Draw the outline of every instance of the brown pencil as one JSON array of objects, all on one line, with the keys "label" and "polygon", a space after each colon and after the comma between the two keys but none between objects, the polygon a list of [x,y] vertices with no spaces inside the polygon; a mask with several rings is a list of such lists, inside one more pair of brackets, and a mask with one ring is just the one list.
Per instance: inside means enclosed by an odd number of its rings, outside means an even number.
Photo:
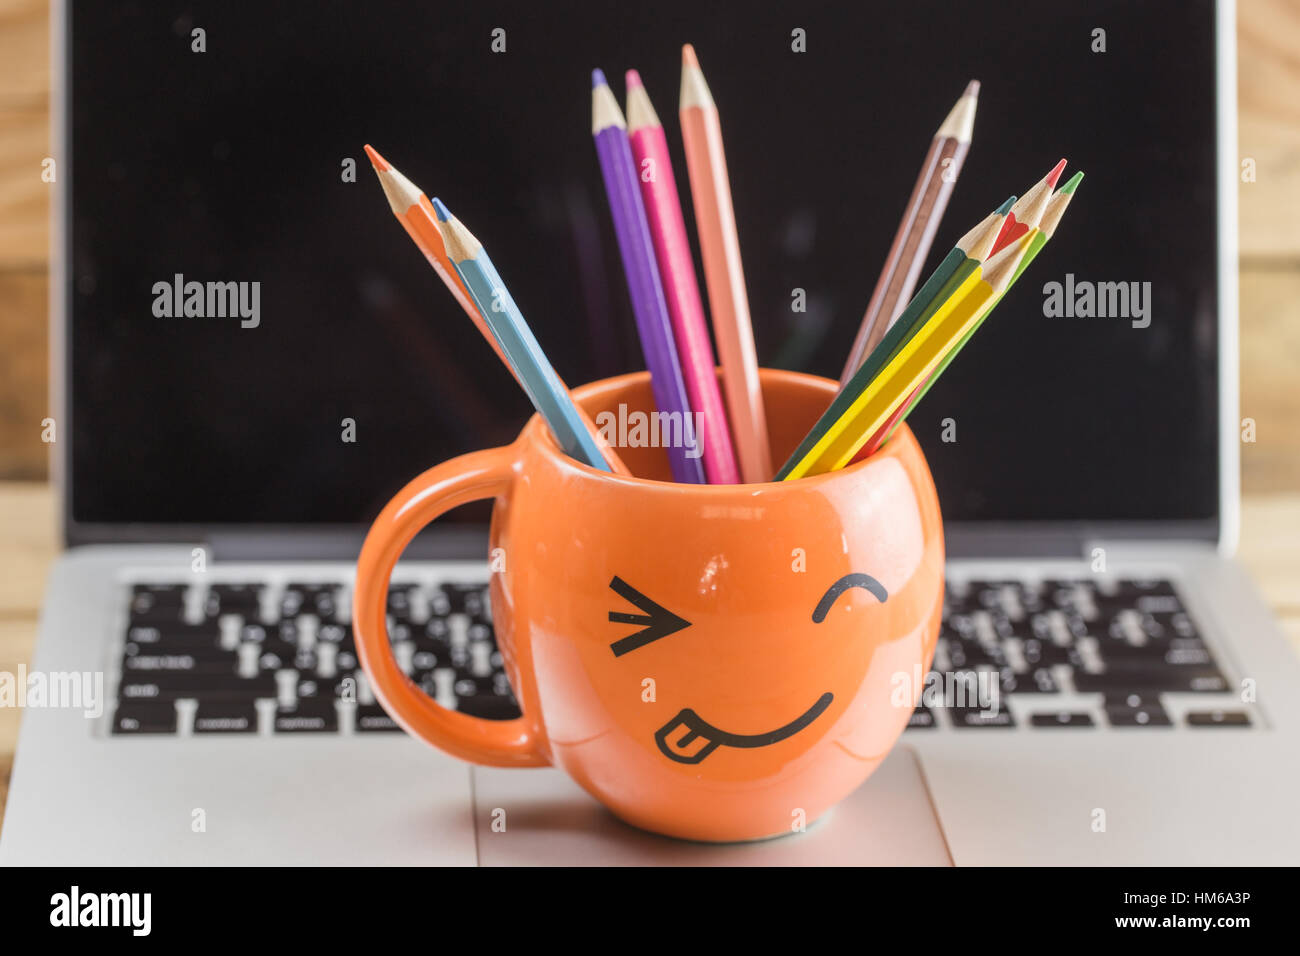
[{"label": "brown pencil", "polygon": [[872,295],[841,377],[841,384],[846,384],[881,339],[910,300],[969,148],[980,87],[978,80],[971,81],[933,137],[883,268]]}]

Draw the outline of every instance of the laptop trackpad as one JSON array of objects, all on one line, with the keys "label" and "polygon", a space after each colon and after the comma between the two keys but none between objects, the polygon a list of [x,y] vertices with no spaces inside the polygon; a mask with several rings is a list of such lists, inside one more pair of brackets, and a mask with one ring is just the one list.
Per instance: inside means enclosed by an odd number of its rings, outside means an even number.
[{"label": "laptop trackpad", "polygon": [[481,866],[560,865],[951,865],[951,860],[912,748],[900,744],[865,783],[804,833],[753,843],[716,845],[692,843],[653,835],[620,822],[559,770],[472,767],[479,860]]}]

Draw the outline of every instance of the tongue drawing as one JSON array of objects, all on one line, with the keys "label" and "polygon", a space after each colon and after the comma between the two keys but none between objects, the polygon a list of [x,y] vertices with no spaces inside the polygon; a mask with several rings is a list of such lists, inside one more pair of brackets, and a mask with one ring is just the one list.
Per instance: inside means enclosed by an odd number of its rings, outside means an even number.
[{"label": "tongue drawing", "polygon": [[[698,764],[722,745],[743,749],[750,749],[769,745],[784,740],[808,726],[828,708],[834,697],[827,691],[802,715],[784,726],[763,734],[743,735],[725,732],[705,721],[692,709],[686,707],[655,733],[656,742],[661,752],[670,759],[685,764]],[[700,738],[706,742],[702,746],[693,747]],[[676,733],[675,740],[668,739]]]}]

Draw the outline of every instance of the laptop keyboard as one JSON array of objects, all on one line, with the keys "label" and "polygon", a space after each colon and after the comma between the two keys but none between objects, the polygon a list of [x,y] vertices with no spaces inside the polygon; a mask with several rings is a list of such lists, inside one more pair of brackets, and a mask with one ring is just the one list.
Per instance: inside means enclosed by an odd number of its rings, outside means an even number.
[{"label": "laptop keyboard", "polygon": [[[358,662],[344,584],[291,582],[274,595],[257,583],[213,584],[196,603],[187,585],[133,585],[113,727],[114,734],[163,733],[368,733],[400,730],[378,703]],[[430,696],[446,707],[491,720],[519,716],[493,636],[485,584],[444,584],[434,589],[394,582],[388,597],[389,630],[395,656],[405,672]]]},{"label": "laptop keyboard", "polygon": [[[908,724],[911,732],[1028,728],[1033,732],[1105,727],[1129,730],[1180,727],[1198,730],[1253,726],[1248,707],[1231,705],[1230,686],[1168,580],[973,581],[950,584],[932,673],[926,679],[940,699],[923,698]],[[362,734],[400,731],[376,700],[358,661],[350,620],[349,586],[319,581],[272,586],[257,582],[209,584],[133,584],[111,731],[116,734]],[[389,631],[397,663],[424,692],[448,708],[488,719],[508,719],[520,715],[493,634],[486,583],[428,584],[394,581],[388,597]],[[997,688],[998,706],[940,690],[978,687]]]},{"label": "laptop keyboard", "polygon": [[1232,688],[1169,580],[1098,580],[972,581],[950,586],[945,596],[944,617],[933,668],[940,676],[984,674],[998,683],[1002,705],[992,716],[982,707],[946,707],[952,728],[1017,727],[1015,711],[1027,716],[1027,725],[1043,730],[1105,726],[1124,729],[1171,727],[1176,723],[1167,705],[1177,700],[1183,727],[1252,726],[1246,707],[1233,702]]}]

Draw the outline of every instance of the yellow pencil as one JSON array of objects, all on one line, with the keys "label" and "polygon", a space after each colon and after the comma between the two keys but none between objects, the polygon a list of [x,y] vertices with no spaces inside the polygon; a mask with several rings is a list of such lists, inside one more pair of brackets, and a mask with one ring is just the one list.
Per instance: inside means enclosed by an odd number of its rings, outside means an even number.
[{"label": "yellow pencil", "polygon": [[983,315],[988,305],[1009,285],[1017,266],[1038,231],[1032,229],[972,272],[905,346],[899,350],[845,411],[785,476],[784,481],[840,469],[848,464],[863,445],[940,362],[947,353]]}]

